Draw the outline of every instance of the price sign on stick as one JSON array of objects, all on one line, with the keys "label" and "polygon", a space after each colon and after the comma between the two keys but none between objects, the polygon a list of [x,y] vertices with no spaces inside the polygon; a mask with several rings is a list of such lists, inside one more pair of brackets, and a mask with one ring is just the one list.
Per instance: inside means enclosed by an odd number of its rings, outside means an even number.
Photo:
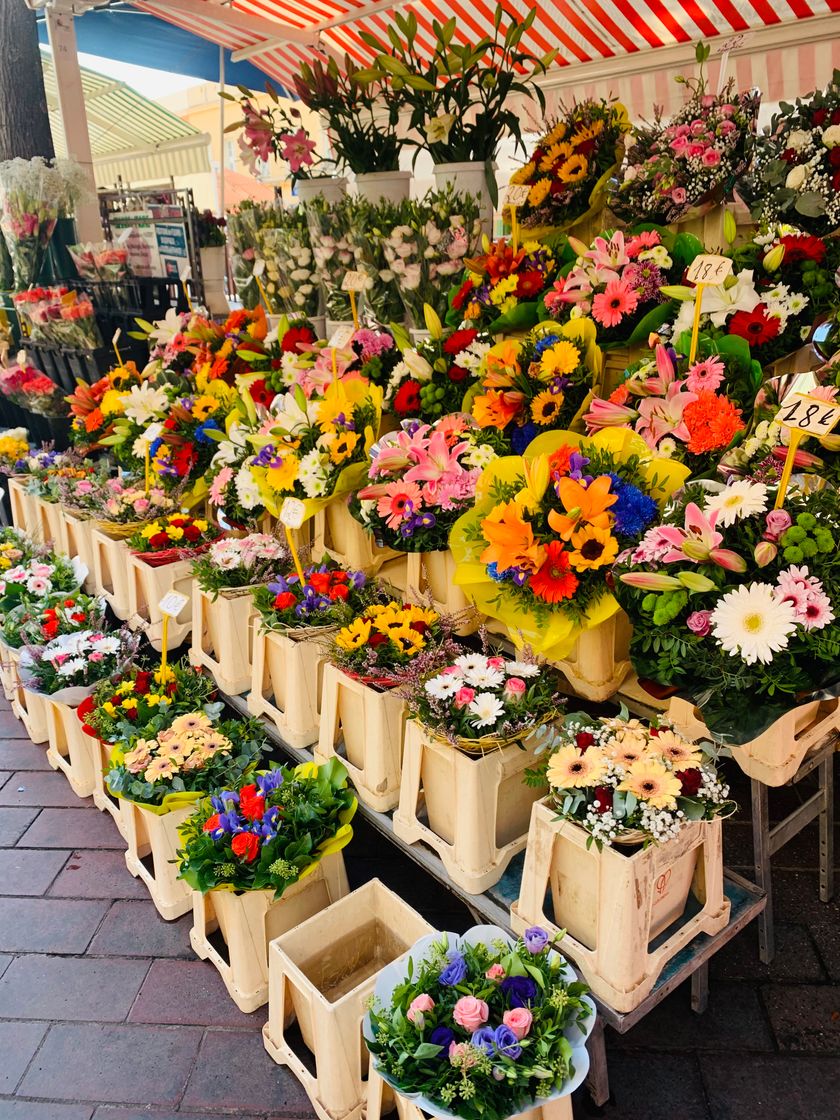
[{"label": "price sign on stick", "polygon": [[302,588],[305,582],[304,574],[293,536],[292,530],[300,528],[304,521],[306,509],[303,501],[294,497],[286,497],[280,509],[279,518],[284,527],[288,544]]},{"label": "price sign on stick", "polygon": [[346,349],[349,345],[355,333],[355,327],[351,324],[342,324],[335,329],[328,343],[329,348],[333,350],[339,350]]},{"label": "price sign on stick", "polygon": [[840,421],[840,403],[818,399],[806,393],[793,393],[786,399],[777,416],[778,421],[789,430],[789,444],[775,504],[775,509],[782,507],[794,465],[796,452],[803,439],[809,436],[823,437],[829,434]]},{"label": "price sign on stick", "polygon": [[160,600],[158,606],[162,616],[161,657],[161,683],[165,684],[167,676],[168,628],[170,618],[176,618],[188,603],[190,598],[176,591],[170,591]]},{"label": "price sign on stick", "polygon": [[708,254],[702,254],[694,259],[687,273],[686,280],[696,285],[695,306],[689,357],[689,365],[693,364],[696,357],[703,293],[705,286],[715,286],[721,284],[732,271],[732,263],[731,259],[720,256]]},{"label": "price sign on stick", "polygon": [[145,490],[147,497],[150,489],[150,450],[152,443],[160,437],[163,431],[163,427],[162,423],[157,422],[148,426],[146,430],[140,438],[144,445],[145,469]]},{"label": "price sign on stick", "polygon": [[513,207],[521,207],[528,199],[531,187],[527,184],[512,184],[508,186],[506,194],[506,205]]},{"label": "price sign on stick", "polygon": [[357,270],[348,270],[345,274],[341,286],[343,291],[347,292],[349,295],[354,326],[357,331],[359,328],[359,321],[356,300],[356,294],[366,291],[368,278],[365,272]]},{"label": "price sign on stick", "polygon": [[124,364],[118,347],[118,342],[121,336],[121,328],[118,327],[115,332],[112,339],[112,343],[117,359],[119,365],[121,366]]},{"label": "price sign on stick", "polygon": [[185,265],[181,270],[179,275],[181,284],[190,312],[193,312],[194,308],[189,295],[186,282],[191,276],[191,268],[189,265]]}]

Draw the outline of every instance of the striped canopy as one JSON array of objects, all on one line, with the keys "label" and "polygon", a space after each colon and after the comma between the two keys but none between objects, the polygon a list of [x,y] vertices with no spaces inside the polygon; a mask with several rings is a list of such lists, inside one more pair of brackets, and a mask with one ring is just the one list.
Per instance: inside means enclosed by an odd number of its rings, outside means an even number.
[{"label": "striped canopy", "polygon": [[[692,42],[710,40],[718,57],[730,51],[729,71],[742,87],[757,85],[769,100],[795,96],[827,82],[840,60],[840,0],[504,0],[509,17],[520,18],[536,6],[537,18],[522,42],[538,54],[557,48],[558,58],[542,81],[546,90],[568,91],[565,96],[591,94],[620,96],[634,115],[648,114],[654,100],[668,111],[681,103],[684,95],[667,73],[686,72],[693,60]],[[387,41],[386,32],[395,8],[415,13],[419,25],[418,46],[428,52],[432,39],[432,20],[457,17],[456,38],[467,43],[491,31],[495,0],[231,0],[132,0],[135,6],[232,49],[234,59],[246,58],[288,88],[300,62],[317,54],[350,55],[360,66],[369,64],[373,53],[358,35],[363,29]]]}]

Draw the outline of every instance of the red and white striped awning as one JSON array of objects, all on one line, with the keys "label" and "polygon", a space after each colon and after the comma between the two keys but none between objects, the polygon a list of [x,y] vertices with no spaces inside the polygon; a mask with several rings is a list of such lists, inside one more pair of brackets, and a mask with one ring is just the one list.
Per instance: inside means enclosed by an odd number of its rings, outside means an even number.
[{"label": "red and white striped awning", "polygon": [[[632,113],[648,113],[654,101],[668,110],[681,100],[680,87],[670,80],[673,73],[691,72],[694,41],[709,40],[718,56],[730,46],[729,70],[741,88],[759,86],[768,100],[792,97],[826,83],[839,60],[836,40],[840,39],[840,0],[504,0],[509,17],[522,18],[535,6],[537,18],[522,42],[538,54],[557,48],[558,56],[544,82],[547,90],[564,90],[566,96],[606,95],[611,92],[625,100]],[[395,8],[413,11],[419,23],[418,47],[428,52],[432,39],[432,21],[457,17],[456,38],[467,43],[491,32],[495,0],[231,0],[132,0],[135,6],[238,52],[288,88],[302,60],[327,53],[342,59],[346,51],[359,65],[368,65],[374,54],[358,35],[363,29],[387,42],[387,30]]]}]

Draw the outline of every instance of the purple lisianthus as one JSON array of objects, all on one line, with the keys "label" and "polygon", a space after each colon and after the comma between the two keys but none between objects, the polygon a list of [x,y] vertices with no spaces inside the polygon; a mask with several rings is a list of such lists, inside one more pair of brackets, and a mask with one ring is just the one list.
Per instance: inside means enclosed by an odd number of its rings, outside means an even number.
[{"label": "purple lisianthus", "polygon": [[535,981],[525,976],[510,976],[501,981],[500,988],[507,997],[511,1008],[530,1007],[535,1000],[537,991]]},{"label": "purple lisianthus", "polygon": [[447,956],[448,964],[441,972],[439,976],[439,983],[444,986],[456,986],[465,980],[467,973],[467,967],[466,962],[462,954],[456,951],[452,951]]},{"label": "purple lisianthus", "polygon": [[429,1037],[429,1042],[433,1045],[442,1047],[442,1051],[438,1056],[439,1060],[447,1060],[449,1048],[455,1040],[455,1036],[453,1030],[446,1026],[437,1026],[431,1033]]},{"label": "purple lisianthus", "polygon": [[541,952],[549,942],[549,934],[543,928],[536,926],[527,928],[524,934],[525,947],[530,954],[535,955]]},{"label": "purple lisianthus", "polygon": [[490,1027],[484,1025],[474,1032],[470,1041],[472,1046],[480,1050],[489,1057],[492,1057],[496,1049],[495,1031]]},{"label": "purple lisianthus", "polygon": [[492,1032],[496,1050],[500,1055],[515,1060],[519,1058],[522,1052],[522,1047],[519,1045],[518,1040],[512,1029],[505,1025],[500,1025]]}]

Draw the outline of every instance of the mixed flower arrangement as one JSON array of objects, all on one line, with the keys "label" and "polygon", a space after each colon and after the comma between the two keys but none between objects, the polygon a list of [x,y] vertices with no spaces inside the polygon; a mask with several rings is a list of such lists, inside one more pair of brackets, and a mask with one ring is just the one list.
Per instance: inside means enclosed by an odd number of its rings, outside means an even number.
[{"label": "mixed flower arrangement", "polygon": [[539,301],[547,291],[556,274],[558,265],[553,250],[530,239],[515,249],[512,242],[503,238],[492,244],[485,236],[482,255],[465,260],[467,275],[460,287],[452,289],[447,322],[457,325],[461,323],[495,333],[530,329],[540,320]]},{"label": "mixed flower arrangement", "polygon": [[431,337],[413,348],[405,350],[400,361],[393,368],[384,395],[383,408],[400,419],[416,418],[430,423],[449,413],[461,412],[465,395],[475,381],[483,358],[491,344],[475,329],[457,329],[445,332],[435,312],[428,306],[424,309]]},{"label": "mixed flower arrangement", "polygon": [[727,799],[729,791],[716,769],[716,756],[711,745],[690,743],[662,718],[649,726],[632,717],[623,706],[618,716],[598,718],[582,712],[569,713],[552,732],[543,763],[526,775],[531,784],[549,783],[552,801],[560,819],[572,821],[583,828],[600,850],[603,845],[668,842],[692,821],[709,820],[735,808]]},{"label": "mixed flower arrangement", "polygon": [[332,627],[346,623],[365,606],[372,592],[364,573],[357,571],[348,571],[331,562],[305,568],[303,584],[295,572],[279,576],[268,585],[256,589],[253,594],[255,605],[261,617],[263,629],[283,632],[312,627]]},{"label": "mixed flower arrangement", "polygon": [[30,448],[28,437],[28,430],[23,428],[5,430],[0,437],[0,473],[11,475],[22,473],[23,461],[29,456]]},{"label": "mixed flower arrangement", "polygon": [[3,619],[2,641],[13,648],[42,645],[58,637],[83,630],[102,631],[105,626],[105,604],[103,600],[81,594],[20,604],[7,613]]},{"label": "mixed flower arrangement", "polygon": [[60,286],[34,289],[16,293],[13,297],[15,308],[20,318],[28,324],[33,342],[48,344],[71,349],[92,350],[102,346],[102,340],[97,324],[92,300],[75,290]]},{"label": "mixed flower arrangement", "polygon": [[347,675],[381,687],[390,688],[401,682],[406,666],[420,664],[428,667],[446,660],[457,647],[451,638],[452,624],[450,619],[442,617],[433,609],[391,600],[390,602],[370,604],[331,638],[329,650],[330,660]]},{"label": "mixed flower arrangement", "polygon": [[60,699],[63,691],[68,689],[91,688],[96,682],[120,672],[132,661],[139,644],[139,636],[124,629],[111,632],[84,629],[61,634],[42,645],[29,647],[22,652],[19,664],[21,681],[26,688]]},{"label": "mixed flower arrangement", "polygon": [[240,781],[205,800],[178,830],[183,846],[179,851],[180,875],[193,889],[203,892],[221,887],[238,891],[272,890],[275,898],[281,898],[286,888],[314,870],[321,858],[341,850],[353,837],[351,822],[358,803],[347,783],[347,771],[335,757],[322,766],[307,762],[294,768],[288,766],[255,773],[247,783]]},{"label": "mixed flower arrangement", "polygon": [[101,529],[126,528],[151,518],[159,518],[175,508],[175,499],[160,487],[151,487],[147,493],[144,486],[133,479],[117,477],[111,478],[96,475],[79,479],[69,479],[62,488],[63,503],[74,512],[97,521]]},{"label": "mixed flower arrangement", "polygon": [[220,532],[204,518],[196,518],[186,513],[175,513],[164,517],[155,519],[133,533],[128,539],[129,546],[134,553],[146,558],[153,557],[172,559],[185,557],[207,548],[219,537]]},{"label": "mixed flower arrangement", "polygon": [[37,553],[42,557],[46,557],[50,551],[44,546],[35,544],[33,540],[23,531],[11,526],[1,526],[0,531],[0,577],[10,569],[16,566],[25,566]]},{"label": "mixed flower arrangement", "polygon": [[270,534],[254,533],[241,538],[225,538],[213,542],[207,551],[193,562],[193,575],[200,588],[216,598],[221,591],[238,588],[249,588],[259,584],[265,584],[269,578],[281,569],[286,569],[290,563],[289,547]]},{"label": "mixed flower arrangement", "polygon": [[67,556],[40,550],[36,553],[24,551],[22,556],[11,566],[3,567],[3,563],[11,560],[20,549],[16,542],[5,542],[0,547],[0,614],[5,614],[18,604],[43,602],[51,596],[60,595],[66,596],[77,593],[88,571]]}]

